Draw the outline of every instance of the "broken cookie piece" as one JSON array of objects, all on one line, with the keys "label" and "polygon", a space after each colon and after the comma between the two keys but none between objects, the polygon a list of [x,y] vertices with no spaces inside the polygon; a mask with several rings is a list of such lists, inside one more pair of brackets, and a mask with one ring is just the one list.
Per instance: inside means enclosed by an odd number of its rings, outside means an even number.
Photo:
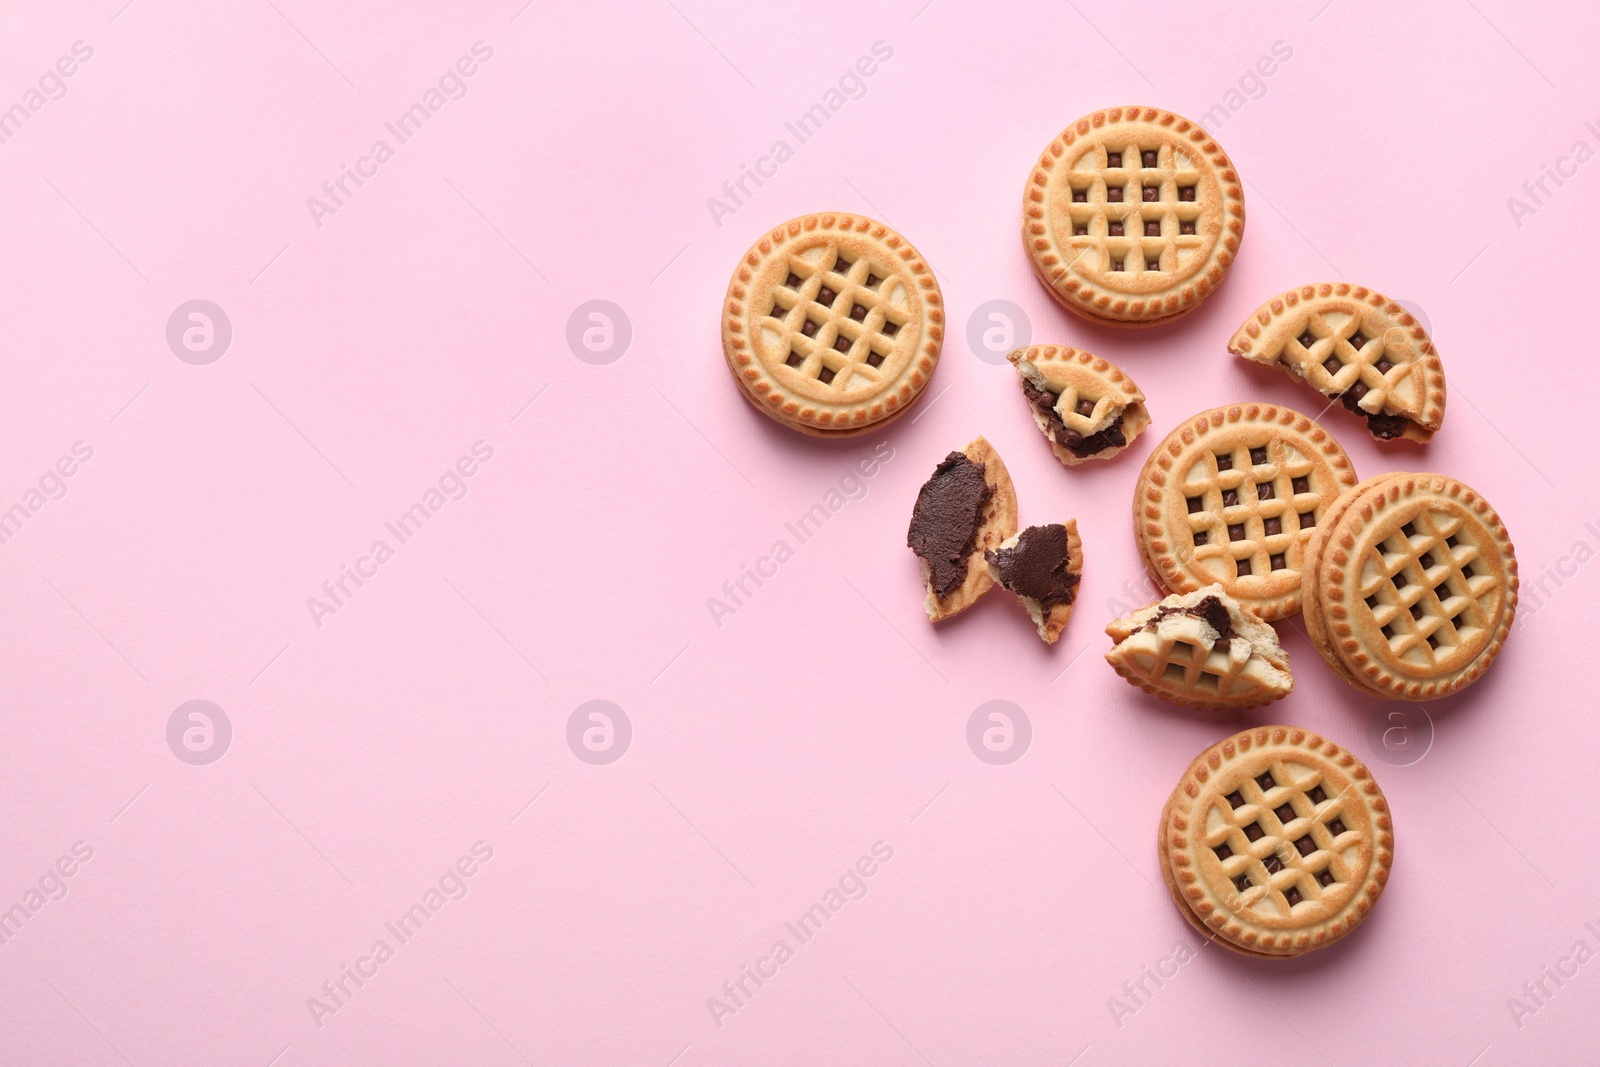
[{"label": "broken cookie piece", "polygon": [[1105,631],[1117,644],[1105,657],[1121,677],[1147,692],[1178,704],[1213,710],[1234,710],[1258,706],[1282,698],[1294,688],[1288,658],[1279,644],[1275,629],[1227,595],[1221,585],[1212,585],[1189,593],[1173,595],[1112,622]]},{"label": "broken cookie piece", "polygon": [[985,551],[999,546],[1017,530],[1017,508],[1015,492],[1004,463],[991,446],[981,435],[959,452],[949,453],[919,490],[906,542],[919,558],[926,592],[925,608],[931,621],[937,622],[963,611],[994,584],[984,558]]},{"label": "broken cookie piece", "polygon": [[1040,639],[1054,644],[1069,621],[1082,570],[1082,551],[1074,519],[1065,523],[1031,526],[1006,540],[997,548],[985,552],[985,558],[991,578],[1018,597],[1036,626]]},{"label": "broken cookie piece", "polygon": [[1067,346],[1035,346],[1011,352],[1007,358],[1017,370],[1025,397],[1037,423],[1059,461],[1071,467],[1091,459],[1111,459],[1129,445],[1150,422],[1143,395],[1135,383],[1114,365],[1087,352]]},{"label": "broken cookie piece", "polygon": [[1230,352],[1265,366],[1278,366],[1361,418],[1374,438],[1385,442],[1402,438],[1425,444],[1442,425],[1446,397],[1445,380],[1440,358],[1427,331],[1406,308],[1380,293],[1344,282],[1302,286],[1274,297],[1241,326],[1229,343]]}]

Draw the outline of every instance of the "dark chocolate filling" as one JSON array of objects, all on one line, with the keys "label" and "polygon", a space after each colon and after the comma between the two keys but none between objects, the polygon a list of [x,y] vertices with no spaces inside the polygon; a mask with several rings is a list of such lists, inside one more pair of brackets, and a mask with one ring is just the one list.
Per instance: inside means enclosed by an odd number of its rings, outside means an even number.
[{"label": "dark chocolate filling", "polygon": [[1072,603],[1080,577],[1068,570],[1069,540],[1066,526],[1059,524],[1028,527],[1021,533],[1015,546],[986,551],[986,559],[999,571],[1001,584],[1014,594],[1040,602],[1046,613],[1057,605]]},{"label": "dark chocolate filling", "polygon": [[1154,629],[1162,619],[1177,614],[1187,615],[1203,620],[1218,632],[1218,640],[1223,641],[1239,636],[1233,628],[1231,619],[1227,609],[1216,596],[1207,596],[1198,603],[1190,607],[1161,607],[1145,626],[1146,630]]},{"label": "dark chocolate filling", "polygon": [[1371,414],[1360,408],[1358,401],[1368,390],[1364,389],[1352,389],[1340,394],[1336,397],[1346,409],[1366,420],[1371,433],[1379,439],[1390,440],[1403,435],[1410,421],[1403,416],[1388,414]]},{"label": "dark chocolate filling", "polygon": [[1110,448],[1126,446],[1127,442],[1122,430],[1122,419],[1120,414],[1105,428],[1087,437],[1067,428],[1056,409],[1059,395],[1037,387],[1024,376],[1022,384],[1026,398],[1039,414],[1044,417],[1050,429],[1050,437],[1056,444],[1082,459]]},{"label": "dark chocolate filling", "polygon": [[951,452],[938,466],[919,491],[907,537],[907,545],[931,567],[930,583],[938,598],[946,598],[963,583],[985,507],[995,491],[985,480],[985,465],[971,462],[962,452]]}]

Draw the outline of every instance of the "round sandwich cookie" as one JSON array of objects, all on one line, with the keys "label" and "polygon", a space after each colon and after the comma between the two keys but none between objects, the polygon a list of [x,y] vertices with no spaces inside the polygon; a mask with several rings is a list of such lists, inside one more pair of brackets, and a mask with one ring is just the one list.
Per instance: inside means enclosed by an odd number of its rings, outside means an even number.
[{"label": "round sandwich cookie", "polygon": [[1348,935],[1369,913],[1385,887],[1393,861],[1393,824],[1385,797],[1365,765],[1341,746],[1301,728],[1278,725],[1251,729],[1216,743],[1194,760],[1163,807],[1158,828],[1158,859],[1171,897],[1185,919],[1204,936],[1240,954],[1258,958],[1289,958],[1330,945]]},{"label": "round sandwich cookie", "polygon": [[1106,360],[1071,346],[1043,345],[1014,350],[1006,357],[1017,371],[1022,390],[1036,423],[1059,461],[1069,468],[1093,459],[1108,460],[1117,457],[1148,426],[1150,419],[1143,392],[1124,372]]},{"label": "round sandwich cookie", "polygon": [[846,437],[868,432],[902,415],[926,387],[939,358],[946,323],[942,297],[932,271],[908,241],[886,225],[855,213],[818,213],[791,219],[763,235],[741,259],[729,284],[721,323],[725,359],[743,395],[765,414],[789,428],[817,437]]},{"label": "round sandwich cookie", "polygon": [[1241,326],[1228,345],[1230,352],[1265,366],[1277,366],[1365,420],[1370,434],[1379,441],[1406,439],[1425,444],[1442,425],[1447,394],[1441,360],[1425,328],[1403,307],[1378,292],[1343,282],[1301,286],[1272,298]]},{"label": "round sandwich cookie", "polygon": [[1388,699],[1431,700],[1457,692],[1479,679],[1500,653],[1516,614],[1518,579],[1514,547],[1500,518],[1477,491],[1452,477],[1426,473],[1390,473],[1363,483],[1330,515],[1328,525],[1307,543],[1305,578],[1307,631],[1327,663],[1362,692]]},{"label": "round sandwich cookie", "polygon": [[1170,322],[1194,309],[1221,284],[1237,254],[1244,230],[1244,193],[1231,161],[1208,133],[1186,118],[1155,108],[1117,107],[1092,113],[1071,124],[1044,149],[1023,192],[1022,236],[1035,273],[1061,305],[1089,320],[1117,327],[1147,327]]},{"label": "round sandwich cookie", "polygon": [[1330,506],[1358,481],[1351,462],[1338,442],[1311,418],[1287,408],[1253,403],[1216,408],[1193,417],[1176,427],[1148,457],[1134,491],[1135,537],[1151,577],[1172,593],[1187,593],[1217,583],[1238,603],[1269,622],[1299,613],[1304,547]]}]

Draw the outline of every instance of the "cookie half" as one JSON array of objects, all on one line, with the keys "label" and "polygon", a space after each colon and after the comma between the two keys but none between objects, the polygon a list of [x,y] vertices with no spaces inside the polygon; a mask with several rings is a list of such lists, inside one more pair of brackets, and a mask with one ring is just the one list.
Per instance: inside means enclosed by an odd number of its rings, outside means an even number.
[{"label": "cookie half", "polygon": [[1341,282],[1304,286],[1279,295],[1258,309],[1229,342],[1230,352],[1263,365],[1280,367],[1364,419],[1372,436],[1381,441],[1403,438],[1426,443],[1442,425],[1446,396],[1445,379],[1439,355],[1424,327],[1398,303],[1373,290]]},{"label": "cookie half", "polygon": [[1071,467],[1092,459],[1110,459],[1121,453],[1150,424],[1144,394],[1127,375],[1108,361],[1073,347],[1050,345],[1017,349],[1006,356],[1016,369],[1032,415],[1059,462]]},{"label": "cookie half", "polygon": [[1330,945],[1346,936],[1367,917],[1385,887],[1393,861],[1393,825],[1385,797],[1367,768],[1347,750],[1313,733],[1290,726],[1266,726],[1239,733],[1212,746],[1193,761],[1164,806],[1158,831],[1159,860],[1174,900],[1187,920],[1220,944],[1248,956],[1287,958]]},{"label": "cookie half", "polygon": [[1328,664],[1363,691],[1391,699],[1430,700],[1456,692],[1478,680],[1499,654],[1515,617],[1519,581],[1514,549],[1502,521],[1478,493],[1460,481],[1440,474],[1387,474],[1363,484],[1326,531],[1311,542],[1307,578],[1318,623],[1311,635]]},{"label": "cookie half", "polygon": [[742,258],[730,282],[723,310],[722,336],[725,359],[743,394],[761,411],[786,426],[816,437],[845,437],[865,433],[902,415],[926,387],[941,354],[945,317],[940,290],[931,269],[905,238],[878,221],[852,213],[820,213],[791,219],[761,237]]},{"label": "cookie half", "polygon": [[1288,659],[1272,627],[1231,598],[1221,586],[1215,585],[1186,594],[1175,594],[1110,623],[1105,632],[1117,643],[1105,657],[1121,677],[1147,692],[1179,704],[1211,710],[1231,710],[1254,707],[1282,698],[1294,688]]},{"label": "cookie half", "polygon": [[1177,426],[1149,456],[1134,491],[1135,538],[1152,578],[1171,592],[1188,592],[1217,582],[1234,598],[1269,622],[1299,613],[1304,547],[1329,506],[1358,481],[1350,461],[1339,443],[1313,419],[1291,409],[1261,404],[1241,404],[1206,411]]},{"label": "cookie half", "polygon": [[1181,116],[1155,108],[1117,107],[1088,114],[1067,128],[1044,149],[1024,191],[1022,234],[1034,271],[1061,305],[1085,318],[1112,326],[1137,327],[1161,325],[1190,312],[1222,282],[1238,251],[1244,228],[1244,201],[1240,180],[1226,154],[1202,128]]},{"label": "cookie half", "polygon": [[1040,638],[1047,643],[1055,643],[1071,617],[1083,564],[1081,544],[1075,521],[1069,519],[1065,523],[1031,526],[1003,541],[999,547],[985,551],[985,559],[991,579],[1016,595],[1035,624]]},{"label": "cookie half", "polygon": [[949,453],[919,490],[906,540],[920,560],[926,594],[925,607],[930,620],[936,623],[964,611],[993,586],[984,552],[998,547],[1017,531],[1017,509],[1015,492],[1003,460],[981,435],[959,452]]}]

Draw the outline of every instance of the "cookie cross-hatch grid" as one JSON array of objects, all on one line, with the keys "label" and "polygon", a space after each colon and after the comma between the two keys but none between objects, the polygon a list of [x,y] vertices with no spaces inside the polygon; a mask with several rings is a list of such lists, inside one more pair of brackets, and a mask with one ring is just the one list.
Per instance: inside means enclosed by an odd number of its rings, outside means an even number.
[{"label": "cookie cross-hatch grid", "polygon": [[1318,901],[1336,884],[1353,882],[1354,875],[1341,852],[1359,840],[1341,819],[1345,811],[1342,792],[1329,796],[1318,773],[1297,781],[1282,761],[1276,761],[1254,778],[1247,778],[1216,804],[1225,823],[1206,832],[1205,843],[1211,847],[1238,896],[1233,909],[1257,908],[1284,916],[1302,900]]},{"label": "cookie cross-hatch grid", "polygon": [[888,298],[893,288],[904,283],[897,274],[861,256],[850,260],[850,254],[834,246],[829,268],[818,268],[797,258],[790,261],[785,279],[774,289],[774,302],[767,317],[783,327],[778,350],[786,365],[825,385],[844,390],[858,374],[874,384],[881,380],[881,367],[894,354],[898,336],[911,318],[905,310],[890,306]]},{"label": "cookie cross-hatch grid", "polygon": [[1064,241],[1080,255],[1095,249],[1100,269],[1111,272],[1172,272],[1182,267],[1186,252],[1201,252],[1208,238],[1196,232],[1203,211],[1201,175],[1187,155],[1164,143],[1150,148],[1131,142],[1119,148],[1094,145],[1068,173],[1071,201],[1063,205],[1072,234]]},{"label": "cookie cross-hatch grid", "polygon": [[1423,509],[1372,549],[1359,588],[1369,611],[1396,657],[1431,666],[1473,636],[1472,631],[1486,632],[1489,617],[1481,601],[1492,595],[1499,585],[1491,576],[1478,574],[1473,563],[1482,554],[1478,546],[1469,542],[1462,517]]},{"label": "cookie cross-hatch grid", "polygon": [[1341,397],[1347,394],[1352,402],[1358,403],[1371,392],[1378,393],[1379,403],[1374,410],[1381,414],[1390,401],[1391,385],[1396,385],[1421,366],[1407,359],[1398,364],[1388,358],[1388,344],[1383,330],[1368,332],[1359,315],[1354,315],[1338,327],[1331,325],[1322,311],[1312,310],[1302,331],[1291,343],[1298,345],[1305,353],[1305,368],[1319,367],[1326,378],[1326,382],[1313,382],[1325,393]]},{"label": "cookie cross-hatch grid", "polygon": [[1264,428],[1260,440],[1208,454],[1193,465],[1183,486],[1195,560],[1224,583],[1252,574],[1266,575],[1273,571],[1299,569],[1301,553],[1323,505],[1322,488],[1313,481],[1311,460]]}]

